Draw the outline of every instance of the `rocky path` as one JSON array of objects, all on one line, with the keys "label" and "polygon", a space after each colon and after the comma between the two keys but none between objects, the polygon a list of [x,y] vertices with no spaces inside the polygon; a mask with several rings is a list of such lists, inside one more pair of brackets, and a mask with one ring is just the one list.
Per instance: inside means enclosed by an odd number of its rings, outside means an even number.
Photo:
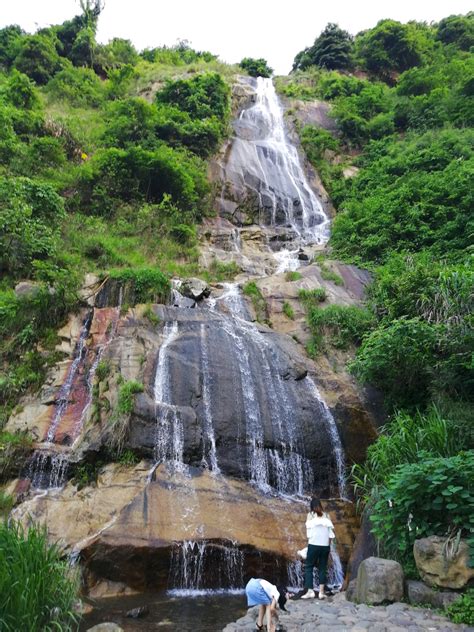
[{"label": "rocky path", "polygon": [[[325,601],[313,600],[309,601],[290,601],[288,607],[288,613],[281,613],[279,627],[287,632],[410,632],[433,631],[443,632],[460,631],[474,631],[474,627],[452,623],[435,611],[423,608],[413,607],[403,603],[396,603],[386,606],[370,607],[364,604],[358,605],[346,600],[345,595],[341,593]],[[248,611],[247,615],[235,622],[228,624],[222,632],[254,632],[258,608],[253,608]]]}]

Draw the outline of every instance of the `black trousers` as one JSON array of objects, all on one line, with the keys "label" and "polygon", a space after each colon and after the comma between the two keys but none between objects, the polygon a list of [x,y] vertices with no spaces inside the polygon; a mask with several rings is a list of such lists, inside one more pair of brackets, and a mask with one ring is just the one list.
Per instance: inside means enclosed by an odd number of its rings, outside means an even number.
[{"label": "black trousers", "polygon": [[330,546],[321,546],[308,544],[307,556],[305,564],[305,588],[309,589],[313,589],[313,570],[315,565],[318,569],[320,584],[326,584],[327,566],[330,549]]}]

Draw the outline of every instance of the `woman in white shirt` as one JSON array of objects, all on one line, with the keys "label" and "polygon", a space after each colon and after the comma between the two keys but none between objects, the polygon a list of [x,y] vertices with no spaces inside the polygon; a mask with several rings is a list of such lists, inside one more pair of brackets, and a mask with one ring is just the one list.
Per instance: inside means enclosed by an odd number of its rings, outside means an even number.
[{"label": "woman in white shirt", "polygon": [[264,627],[263,621],[266,613],[267,617],[267,632],[275,632],[276,627],[273,619],[278,617],[276,612],[277,604],[281,609],[286,611],[285,605],[288,595],[286,591],[286,587],[278,587],[263,579],[251,578],[246,586],[246,594],[249,607],[259,605],[259,611],[255,629],[263,631]]},{"label": "woman in white shirt", "polygon": [[335,538],[334,526],[330,519],[324,514],[320,500],[312,498],[310,506],[310,513],[307,514],[306,526],[308,541],[308,547],[305,565],[305,586],[306,592],[300,599],[308,599],[316,597],[313,587],[313,572],[314,566],[317,566],[319,575],[319,599],[325,599],[324,589],[327,571],[327,565],[330,549],[331,540]]}]

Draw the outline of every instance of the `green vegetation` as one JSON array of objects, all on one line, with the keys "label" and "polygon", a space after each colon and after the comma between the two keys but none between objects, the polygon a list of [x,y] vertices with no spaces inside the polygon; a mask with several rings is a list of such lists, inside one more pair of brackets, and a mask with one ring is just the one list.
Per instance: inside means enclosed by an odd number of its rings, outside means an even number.
[{"label": "green vegetation", "polygon": [[324,280],[333,282],[335,285],[342,286],[344,285],[344,281],[341,276],[336,273],[325,264],[319,264],[322,279]]},{"label": "green vegetation", "polygon": [[287,282],[291,282],[296,281],[302,278],[303,276],[300,272],[296,271],[287,271],[285,275],[285,279]]},{"label": "green vegetation", "polygon": [[374,324],[374,319],[372,313],[368,310],[353,306],[330,305],[324,308],[313,306],[308,306],[308,321],[313,337],[313,353],[322,351],[326,341],[332,346],[339,349],[347,349],[352,344],[360,344],[364,337]]},{"label": "green vegetation", "polygon": [[0,489],[0,522],[7,519],[8,516],[14,505],[14,497]]},{"label": "green vegetation", "polygon": [[[167,300],[170,275],[198,275],[197,222],[212,212],[206,160],[217,150],[228,131],[230,112],[229,80],[237,70],[221,63],[211,53],[194,51],[185,41],[172,48],[160,47],[138,53],[128,40],[117,38],[102,46],[95,38],[102,2],[83,0],[80,15],[31,35],[12,25],[0,30],[0,300],[0,430],[19,397],[40,387],[49,366],[59,359],[53,332],[65,322],[66,315],[80,306],[77,292],[85,272],[97,272],[104,278],[109,274],[125,283],[128,303]],[[19,279],[34,282],[29,292],[15,293],[14,288]],[[209,272],[228,279],[231,268]]]},{"label": "green vegetation", "polygon": [[327,294],[325,288],[316,288],[309,290],[303,288],[299,290],[298,295],[299,299],[307,306],[316,305],[323,302],[327,299]]},{"label": "green vegetation", "polygon": [[135,381],[129,381],[124,383],[120,386],[117,407],[117,411],[118,415],[128,415],[132,412],[133,408],[134,400],[134,395],[143,392],[144,388],[142,384]]},{"label": "green vegetation", "polygon": [[14,434],[7,432],[0,432],[0,484],[18,476],[24,464],[25,459],[32,450],[32,439],[25,433]]},{"label": "green vegetation", "polygon": [[257,285],[255,281],[250,281],[243,286],[242,290],[244,295],[248,296],[250,298],[255,311],[257,321],[263,323],[268,324],[268,316],[266,303],[265,299]]},{"label": "green vegetation", "polygon": [[453,622],[459,624],[463,623],[470,626],[474,625],[474,588],[469,588],[461,597],[461,598],[447,608],[446,613]]},{"label": "green vegetation", "polygon": [[[368,289],[367,320],[356,343],[360,345],[350,369],[362,383],[376,385],[385,398],[389,421],[369,451],[366,463],[353,469],[353,480],[360,507],[367,506],[373,514],[375,532],[384,553],[399,558],[409,573],[413,573],[412,540],[424,534],[434,533],[455,539],[459,533],[466,537],[472,527],[466,516],[474,511],[467,481],[472,464],[474,404],[473,335],[472,202],[473,144],[473,59],[468,52],[474,40],[474,13],[463,16],[450,16],[435,24],[382,20],[373,28],[358,34],[350,45],[348,68],[356,73],[328,71],[315,59],[297,55],[294,74],[278,80],[277,88],[290,98],[327,100],[337,124],[337,132],[331,133],[299,122],[297,105],[290,111],[308,158],[319,172],[337,210],[330,243],[334,256],[369,269],[374,279]],[[313,337],[307,352],[314,355],[322,348],[325,319],[336,321],[302,295],[312,325]]]},{"label": "green vegetation", "polygon": [[46,531],[38,526],[32,526],[26,531],[18,524],[0,522],[0,627],[7,632],[22,630],[26,632],[51,632],[55,630],[73,631],[77,629],[78,617],[73,608],[78,592],[79,584],[77,575],[67,562],[62,560],[59,547],[48,543]]},{"label": "green vegetation", "polygon": [[259,77],[259,76],[267,78],[272,76],[273,69],[269,67],[267,62],[265,59],[261,58],[258,59],[246,57],[239,63],[240,68],[246,70],[250,76],[255,77]]},{"label": "green vegetation", "polygon": [[110,374],[111,372],[111,368],[110,363],[106,360],[101,360],[98,364],[96,370],[95,376],[99,382],[105,381]]},{"label": "green vegetation", "polygon": [[316,39],[312,46],[303,50],[296,55],[293,65],[293,70],[303,70],[311,66],[316,66],[330,70],[335,69],[347,69],[351,67],[352,63],[351,57],[353,46],[353,38],[348,32],[339,28],[337,24],[329,23]]},{"label": "green vegetation", "polygon": [[289,304],[286,300],[283,304],[282,310],[283,312],[289,319],[294,320],[295,316],[294,310],[290,303]]},{"label": "green vegetation", "polygon": [[468,536],[473,554],[474,544],[472,533],[474,521],[474,498],[472,494],[472,482],[474,475],[474,450],[449,457],[429,457],[418,463],[405,463],[399,466],[394,473],[389,476],[384,489],[380,490],[380,495],[372,509],[371,518],[374,533],[383,546],[384,553],[402,561],[407,569],[413,568],[413,540],[435,534],[452,537]]}]

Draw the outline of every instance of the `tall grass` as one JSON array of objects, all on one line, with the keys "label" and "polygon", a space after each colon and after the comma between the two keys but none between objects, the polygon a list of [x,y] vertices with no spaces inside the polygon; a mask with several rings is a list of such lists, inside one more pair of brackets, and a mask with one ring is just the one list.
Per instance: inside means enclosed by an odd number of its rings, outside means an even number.
[{"label": "tall grass", "polygon": [[33,525],[27,532],[17,523],[7,524],[3,522],[0,526],[0,629],[4,632],[50,632],[55,631],[68,632],[78,629],[78,615],[72,610],[78,588],[78,578],[65,561],[61,561],[61,556],[58,546],[48,544],[45,529]]},{"label": "tall grass", "polygon": [[362,464],[355,464],[352,469],[352,483],[362,505],[377,500],[379,491],[386,483],[390,475],[394,473],[398,466],[407,463],[415,463],[429,456],[438,457],[452,457],[465,448],[464,439],[455,424],[447,420],[442,416],[437,408],[433,406],[426,414],[417,413],[413,415],[402,412],[395,415],[391,422],[382,428],[380,436],[368,449],[366,461]]}]

